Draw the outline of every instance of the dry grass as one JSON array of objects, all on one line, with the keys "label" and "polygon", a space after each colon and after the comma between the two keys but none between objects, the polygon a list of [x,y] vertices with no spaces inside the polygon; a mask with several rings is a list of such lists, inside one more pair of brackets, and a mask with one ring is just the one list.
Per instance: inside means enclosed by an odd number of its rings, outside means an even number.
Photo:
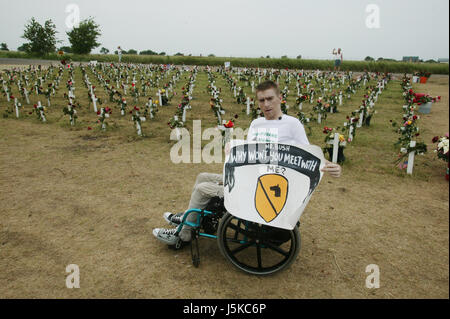
[{"label": "dry grass", "polygon": [[[1,119],[0,170],[0,298],[358,298],[449,298],[449,209],[448,182],[444,179],[445,165],[431,152],[416,159],[414,176],[406,176],[391,165],[397,151],[392,145],[398,136],[390,129],[388,120],[401,118],[401,91],[396,81],[380,97],[372,127],[358,130],[354,144],[346,149],[348,159],[343,168],[343,175],[340,179],[324,178],[301,219],[302,248],[296,262],[284,272],[263,278],[248,275],[237,270],[222,257],[214,240],[200,239],[201,266],[197,269],[192,266],[189,248],[174,252],[153,238],[151,229],[165,225],[162,214],[166,210],[182,211],[186,208],[195,176],[202,171],[220,172],[223,164],[173,164],[169,157],[171,143],[166,121],[174,112],[173,106],[160,109],[157,121],[144,123],[145,138],[136,138],[131,120],[120,119],[116,109],[111,120],[118,128],[105,133],[86,129],[94,120],[87,110],[80,111],[80,123],[74,130],[69,127],[67,118],[61,118],[62,98],[54,100],[55,112],[49,112],[49,124],[42,124],[33,117],[22,119]],[[420,124],[424,141],[432,147],[431,138],[449,131],[448,77],[432,77],[428,84],[420,85],[421,91],[442,96],[442,101],[434,106],[431,114],[422,117]],[[207,104],[206,75],[199,72],[192,109],[188,114],[188,121],[202,117],[203,128],[214,123],[214,118]],[[71,263],[80,265],[81,289],[67,289],[65,267]],[[367,289],[365,269],[370,263],[380,266],[380,289]],[[239,113],[243,107],[234,104],[225,82],[218,77],[218,86],[223,88],[224,107],[230,110],[227,114]],[[326,125],[337,125],[354,109],[359,98],[355,97],[340,113],[330,116]],[[319,126],[315,125],[311,142],[323,145]],[[237,125],[246,128],[251,120],[240,115]],[[6,103],[3,96],[0,100],[0,111],[4,110]],[[186,83],[180,80],[178,89]],[[173,105],[179,102],[176,96]]]}]

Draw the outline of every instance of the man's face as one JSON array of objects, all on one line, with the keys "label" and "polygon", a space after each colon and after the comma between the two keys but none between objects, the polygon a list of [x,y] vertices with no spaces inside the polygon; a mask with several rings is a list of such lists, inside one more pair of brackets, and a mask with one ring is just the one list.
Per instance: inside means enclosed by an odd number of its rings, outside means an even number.
[{"label": "man's face", "polygon": [[277,95],[275,89],[271,88],[264,91],[257,91],[257,99],[259,103],[259,106],[264,115],[267,120],[272,120],[276,119],[282,115],[281,108],[281,95]]}]

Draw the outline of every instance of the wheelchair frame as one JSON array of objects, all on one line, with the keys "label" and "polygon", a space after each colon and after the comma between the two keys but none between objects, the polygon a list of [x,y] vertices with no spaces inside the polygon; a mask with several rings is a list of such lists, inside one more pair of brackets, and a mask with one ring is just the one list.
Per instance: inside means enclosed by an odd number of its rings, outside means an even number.
[{"label": "wheelchair frame", "polygon": [[[256,275],[266,275],[274,273],[286,268],[294,261],[300,250],[300,242],[299,221],[293,230],[287,230],[259,224],[237,218],[227,212],[223,205],[223,198],[215,197],[209,201],[207,208],[212,204],[217,206],[223,212],[216,212],[205,209],[189,209],[184,215],[181,223],[177,227],[177,233],[179,233],[184,225],[191,226],[191,241],[190,245],[192,261],[194,266],[198,267],[200,263],[200,257],[198,239],[202,237],[217,239],[220,251],[225,258],[235,266],[245,272]],[[243,261],[235,255],[251,247],[256,247],[256,253],[257,266],[252,265],[246,261]],[[263,266],[263,251],[268,250],[273,251],[282,256],[281,261],[267,267]],[[187,221],[187,217],[193,213],[198,213],[195,223]],[[179,249],[183,247],[183,243],[180,238],[172,248]],[[206,218],[211,216],[212,225],[205,225]],[[227,235],[230,231],[234,232],[232,238]],[[212,231],[212,233],[205,232],[201,232],[200,229]],[[289,249],[281,248],[281,245],[289,246]],[[237,248],[232,249],[234,244]]]}]

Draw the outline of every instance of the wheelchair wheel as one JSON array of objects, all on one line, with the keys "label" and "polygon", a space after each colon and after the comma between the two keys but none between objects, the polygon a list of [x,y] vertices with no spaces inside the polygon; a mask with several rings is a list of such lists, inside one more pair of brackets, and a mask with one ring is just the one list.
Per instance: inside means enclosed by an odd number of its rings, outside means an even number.
[{"label": "wheelchair wheel", "polygon": [[300,248],[300,233],[297,225],[293,230],[285,230],[255,223],[243,220],[226,213],[221,220],[217,233],[217,237],[219,248],[224,257],[235,266],[245,272],[256,275],[268,275],[285,269],[292,264],[299,252]]}]

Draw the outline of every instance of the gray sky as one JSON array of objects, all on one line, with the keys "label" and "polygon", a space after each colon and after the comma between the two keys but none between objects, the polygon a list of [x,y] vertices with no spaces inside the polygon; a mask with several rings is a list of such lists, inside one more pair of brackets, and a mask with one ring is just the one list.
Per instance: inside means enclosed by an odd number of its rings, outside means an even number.
[{"label": "gray sky", "polygon": [[[309,0],[305,1],[293,0],[146,0],[131,1],[119,0],[0,0],[0,42],[6,42],[10,49],[16,50],[26,40],[21,38],[26,23],[34,16],[42,25],[46,19],[52,19],[58,30],[57,38],[63,42],[59,45],[68,45],[66,21],[71,14],[66,12],[66,5],[77,3],[81,20],[92,16],[101,28],[100,46],[92,52],[98,52],[102,45],[113,52],[119,44],[124,49],[163,51],[170,55],[180,52],[195,55],[237,56],[256,57],[265,56],[278,57],[285,55],[293,58],[300,54],[305,58],[331,59],[331,50],[340,46],[343,50],[345,60],[362,60],[367,56],[400,59],[404,56],[418,56],[423,59],[449,58],[449,0]],[[376,10],[365,11],[369,4],[377,4],[380,28],[376,28]],[[367,19],[373,28],[367,27]]]}]

